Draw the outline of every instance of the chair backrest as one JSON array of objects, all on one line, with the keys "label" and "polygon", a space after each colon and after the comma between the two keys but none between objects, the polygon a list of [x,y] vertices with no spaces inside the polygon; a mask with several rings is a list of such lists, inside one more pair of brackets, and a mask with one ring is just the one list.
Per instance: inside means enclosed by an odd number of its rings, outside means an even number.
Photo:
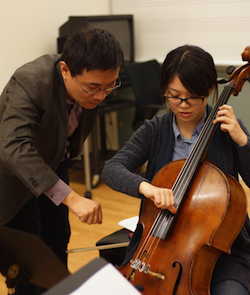
[{"label": "chair backrest", "polygon": [[163,108],[163,102],[159,88],[161,67],[157,60],[149,60],[149,61],[137,63],[127,64],[125,65],[125,69],[128,75],[135,98],[136,106],[136,112],[133,124],[133,128],[136,129],[143,123],[145,119],[150,119],[156,114],[158,110]]}]

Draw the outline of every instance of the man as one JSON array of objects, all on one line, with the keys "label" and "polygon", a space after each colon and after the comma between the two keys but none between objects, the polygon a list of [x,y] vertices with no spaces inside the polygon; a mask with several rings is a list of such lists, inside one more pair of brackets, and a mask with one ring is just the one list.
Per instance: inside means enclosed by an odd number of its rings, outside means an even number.
[{"label": "man", "polygon": [[[100,204],[92,200],[80,196],[69,187],[68,168],[71,164],[73,159],[80,154],[84,141],[90,133],[94,123],[98,106],[112,90],[120,86],[119,75],[120,69],[123,65],[123,53],[120,45],[113,35],[106,31],[99,29],[90,29],[83,31],[77,32],[68,38],[65,44],[62,55],[45,55],[19,68],[11,78],[0,97],[0,224],[12,228],[38,235],[49,245],[63,262],[67,266],[66,250],[70,234],[70,229],[68,219],[68,208],[83,222],[89,224],[102,224],[102,212]],[[20,291],[16,294],[40,294],[35,291]]]}]

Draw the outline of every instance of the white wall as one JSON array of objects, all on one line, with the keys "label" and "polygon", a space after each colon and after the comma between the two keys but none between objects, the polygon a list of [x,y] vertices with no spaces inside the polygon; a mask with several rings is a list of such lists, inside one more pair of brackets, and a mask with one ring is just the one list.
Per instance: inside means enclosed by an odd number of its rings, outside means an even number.
[{"label": "white wall", "polygon": [[0,94],[14,71],[21,65],[47,53],[57,53],[57,47],[56,39],[58,36],[58,30],[61,25],[67,21],[69,16],[88,15],[101,15],[110,14],[110,0],[73,0],[69,1],[63,0],[9,0],[8,1],[2,0],[0,4],[0,34],[1,38],[0,45],[1,68],[0,73]]},{"label": "white wall", "polygon": [[[111,10],[112,14],[133,14],[134,20],[135,61],[144,61],[155,58],[161,63],[169,51],[183,44],[190,44],[197,45],[208,51],[213,57],[219,71],[219,77],[229,78],[225,71],[226,66],[232,65],[236,66],[244,64],[241,58],[241,54],[246,46],[250,46],[250,20],[249,16],[250,6],[250,0],[111,0]],[[230,97],[229,104],[233,106],[236,116],[242,119],[247,128],[250,132],[250,118],[249,114],[250,106],[250,84],[246,82],[240,94],[236,97]]]},{"label": "white wall", "polygon": [[136,61],[143,61],[154,58],[162,62],[169,51],[179,46],[187,43],[197,45],[208,51],[213,57],[217,65],[242,65],[241,54],[250,41],[250,20],[249,16],[250,6],[250,0],[111,0],[111,10],[113,14],[134,14],[135,58]]},{"label": "white wall", "polygon": [[[174,38],[167,38],[169,32],[167,32],[156,26],[151,26],[149,31],[147,24],[152,22],[158,14],[154,11],[159,8],[163,11],[163,17],[161,13],[161,20],[167,21],[174,18],[176,24],[181,23],[181,26],[173,27],[177,30],[180,29],[179,35],[185,27],[182,19],[185,15],[185,20],[193,16],[190,6],[186,11],[186,1],[190,4],[195,5],[203,2],[202,11],[203,14],[196,13],[197,18],[204,17],[206,12],[205,5],[220,5],[228,3],[227,10],[218,9],[214,9],[216,20],[223,11],[224,20],[232,16],[232,26],[225,29],[225,25],[213,27],[214,32],[218,30],[224,38],[230,33],[228,38],[230,45],[223,51],[229,55],[230,50],[236,51],[239,56],[244,48],[242,46],[238,49],[239,44],[238,39],[246,40],[246,45],[249,45],[249,38],[250,20],[248,16],[250,4],[249,0],[174,0],[105,0],[4,0],[0,0],[0,72],[0,94],[13,72],[21,65],[36,58],[41,55],[48,53],[56,53],[57,49],[56,40],[58,36],[58,30],[61,25],[67,21],[69,16],[74,15],[94,15],[117,14],[134,14],[135,36],[135,46],[136,60],[139,61],[153,58],[157,58],[161,61],[167,52],[176,46]],[[241,107],[236,114],[243,119],[250,131],[250,119],[248,113],[250,106],[249,92],[250,86],[248,82],[244,87],[245,95],[239,95],[239,104]],[[150,32],[155,29],[160,33],[165,33],[165,38],[160,34],[155,34],[156,40],[144,37],[146,33]],[[169,5],[172,10],[176,6],[182,13],[180,18],[178,13],[171,15],[170,10],[164,6]],[[207,38],[208,46],[214,38]],[[148,50],[153,46],[153,53],[148,54]],[[155,9],[146,9],[153,3]],[[236,10],[232,8],[235,3],[239,4]],[[182,43],[190,40],[182,39]],[[165,25],[165,30],[169,29]],[[239,30],[243,33],[238,34]],[[230,14],[227,13],[229,8]],[[212,53],[214,52],[205,48]],[[236,23],[238,18],[239,23]]]}]

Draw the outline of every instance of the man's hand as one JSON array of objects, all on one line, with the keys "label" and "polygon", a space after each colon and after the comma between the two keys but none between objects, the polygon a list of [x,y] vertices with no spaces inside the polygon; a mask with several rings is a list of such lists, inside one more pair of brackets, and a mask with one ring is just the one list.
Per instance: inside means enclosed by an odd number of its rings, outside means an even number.
[{"label": "man's hand", "polygon": [[102,222],[102,211],[101,206],[98,202],[82,197],[72,190],[68,196],[66,197],[62,203],[66,205],[72,212],[74,215],[78,216],[81,222],[89,224],[101,224]]}]

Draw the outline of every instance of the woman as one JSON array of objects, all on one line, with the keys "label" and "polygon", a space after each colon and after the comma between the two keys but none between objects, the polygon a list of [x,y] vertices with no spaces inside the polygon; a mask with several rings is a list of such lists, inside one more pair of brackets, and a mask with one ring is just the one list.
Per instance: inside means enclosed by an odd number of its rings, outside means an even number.
[{"label": "woman", "polygon": [[[105,166],[102,173],[102,179],[107,185],[116,190],[138,198],[149,198],[159,209],[167,209],[173,213],[176,213],[174,196],[172,190],[154,186],[150,183],[156,173],[165,165],[174,160],[187,158],[212,108],[207,104],[208,96],[213,93],[217,99],[217,75],[212,56],[200,48],[195,46],[186,45],[177,48],[168,54],[162,66],[160,89],[166,104],[170,110],[167,114],[145,121],[144,125],[138,129],[126,144]],[[219,108],[214,124],[219,123],[208,149],[207,155],[223,172],[231,175],[236,178],[240,175],[248,186],[250,185],[250,145],[249,134],[241,121],[236,119],[232,107],[228,105],[224,105]],[[243,228],[232,246],[232,255],[222,254],[219,258],[215,266],[211,283],[211,295],[248,295],[250,288],[250,223],[247,215]],[[134,234],[124,264],[126,264],[132,256],[138,244],[137,234]],[[145,178],[133,172],[143,165],[148,160],[147,170]]]}]

